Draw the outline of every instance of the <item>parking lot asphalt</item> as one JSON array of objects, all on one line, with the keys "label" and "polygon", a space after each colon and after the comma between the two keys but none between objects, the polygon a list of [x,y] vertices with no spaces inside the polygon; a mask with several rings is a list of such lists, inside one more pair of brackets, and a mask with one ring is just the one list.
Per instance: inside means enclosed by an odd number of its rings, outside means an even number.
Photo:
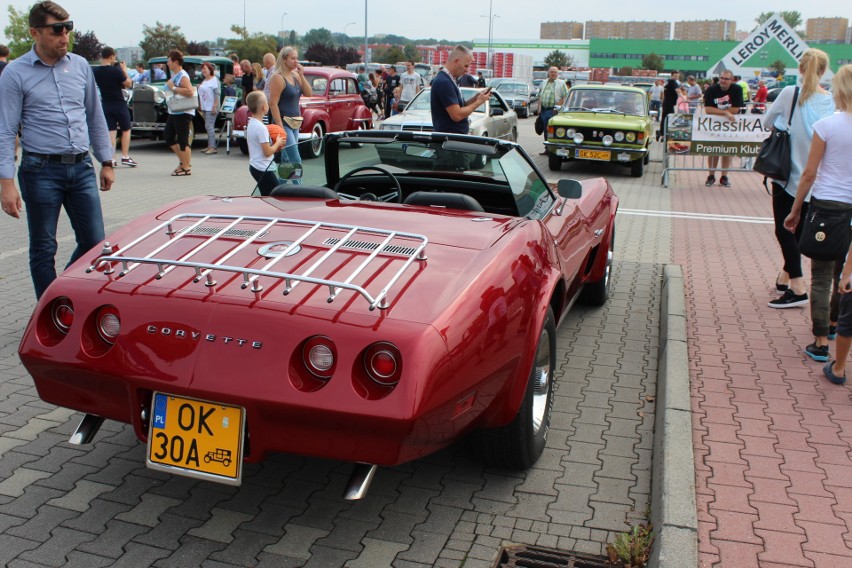
[{"label": "parking lot asphalt", "polygon": [[[608,176],[620,198],[612,296],[603,308],[575,307],[558,332],[558,387],[547,449],[537,465],[523,473],[486,468],[468,456],[463,443],[402,467],[380,468],[365,499],[351,503],[340,498],[350,465],[284,454],[245,468],[243,486],[233,488],[145,469],[145,449],[126,425],[107,422],[90,446],[73,446],[66,443],[81,415],[42,402],[17,356],[17,345],[35,303],[27,263],[27,239],[24,221],[0,219],[0,236],[5,244],[0,253],[0,566],[166,566],[456,567],[490,567],[503,543],[524,543],[601,555],[616,534],[649,519],[650,511],[663,270],[675,251],[688,262],[687,237],[675,244],[674,227],[685,223],[642,211],[672,211],[678,187],[659,187],[660,163],[652,163],[644,178],[630,178],[626,169],[609,166],[565,166],[562,174],[547,171],[545,157],[536,156],[549,178]],[[194,152],[192,177],[169,177],[177,159],[160,144],[136,142],[132,152],[139,168],[119,168],[114,189],[102,196],[107,232],[164,203],[197,194],[247,194],[252,188],[247,158],[238,151],[207,156]],[[530,118],[520,121],[521,141],[532,155],[542,150]],[[60,221],[59,263],[70,255],[74,242],[67,220]]]}]

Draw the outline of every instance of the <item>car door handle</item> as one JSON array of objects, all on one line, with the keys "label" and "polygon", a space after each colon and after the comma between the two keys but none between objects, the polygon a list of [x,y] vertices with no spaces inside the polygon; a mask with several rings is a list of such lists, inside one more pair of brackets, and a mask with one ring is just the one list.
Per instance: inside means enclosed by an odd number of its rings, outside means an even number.
[{"label": "car door handle", "polygon": [[604,232],[604,229],[598,229],[594,231],[594,234],[595,238],[600,238]]}]

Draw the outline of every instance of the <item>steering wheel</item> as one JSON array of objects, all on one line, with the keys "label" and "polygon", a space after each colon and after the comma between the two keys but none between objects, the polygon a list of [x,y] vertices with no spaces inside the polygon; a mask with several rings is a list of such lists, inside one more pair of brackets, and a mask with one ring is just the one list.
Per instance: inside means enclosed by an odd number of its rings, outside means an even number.
[{"label": "steering wheel", "polygon": [[[358,173],[365,171],[376,171],[381,173],[390,178],[396,189],[395,195],[394,192],[378,196],[374,193],[366,193],[358,198],[362,201],[375,201],[390,202],[395,199],[397,203],[402,203],[402,188],[397,178],[389,171],[379,166],[361,166],[350,171],[338,180],[333,189],[342,195],[347,195],[339,191],[349,179],[349,178]],[[363,197],[369,197],[366,199]]]}]

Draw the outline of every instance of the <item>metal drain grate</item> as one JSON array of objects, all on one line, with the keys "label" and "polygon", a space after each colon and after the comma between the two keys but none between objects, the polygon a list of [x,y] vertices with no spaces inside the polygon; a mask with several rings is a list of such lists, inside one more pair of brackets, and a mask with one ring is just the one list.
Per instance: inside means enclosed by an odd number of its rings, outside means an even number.
[{"label": "metal drain grate", "polygon": [[492,568],[617,568],[621,565],[611,563],[603,557],[526,545],[512,545],[502,547]]},{"label": "metal drain grate", "polygon": [[[379,243],[365,241],[347,240],[341,247],[345,248],[372,251],[379,247]],[[382,251],[387,253],[411,256],[415,253],[417,249],[413,247],[405,247],[394,245],[389,245]],[[340,239],[336,238],[328,238],[323,244],[328,246],[332,246],[338,243]]]},{"label": "metal drain grate", "polygon": [[[189,235],[214,236],[221,231],[221,227],[204,226],[200,226],[189,230],[184,229],[179,232]],[[246,230],[242,229],[229,229],[223,233],[222,237],[251,238],[257,234],[257,231]],[[264,236],[268,231],[263,231],[258,237]]]}]

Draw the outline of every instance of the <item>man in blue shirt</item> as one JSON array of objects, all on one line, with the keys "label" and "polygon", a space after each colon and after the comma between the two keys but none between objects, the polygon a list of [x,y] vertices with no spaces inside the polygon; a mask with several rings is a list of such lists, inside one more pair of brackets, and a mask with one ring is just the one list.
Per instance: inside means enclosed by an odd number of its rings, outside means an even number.
[{"label": "man in blue shirt", "polygon": [[[64,206],[74,231],[77,244],[69,265],[104,239],[104,228],[95,168],[89,153],[91,147],[101,166],[99,178],[101,191],[108,191],[114,182],[113,153],[92,70],[84,58],[68,53],[69,32],[74,28],[68,12],[54,2],[47,1],[34,4],[29,14],[30,33],[34,41],[33,49],[9,64],[0,77],[0,178],[0,204],[7,215],[19,219],[26,201],[30,245],[29,250],[30,268],[36,294],[39,299],[56,276],[55,259],[57,248],[56,232],[60,211]],[[22,158],[18,173],[19,191],[14,182],[15,136],[19,123],[22,127]]]},{"label": "man in blue shirt", "polygon": [[431,110],[433,127],[434,131],[462,134],[469,134],[469,117],[477,108],[488,100],[490,96],[490,88],[486,88],[468,101],[464,100],[456,81],[460,77],[466,73],[472,61],[471,51],[463,45],[458,45],[450,54],[447,63],[432,81],[431,88]]}]

